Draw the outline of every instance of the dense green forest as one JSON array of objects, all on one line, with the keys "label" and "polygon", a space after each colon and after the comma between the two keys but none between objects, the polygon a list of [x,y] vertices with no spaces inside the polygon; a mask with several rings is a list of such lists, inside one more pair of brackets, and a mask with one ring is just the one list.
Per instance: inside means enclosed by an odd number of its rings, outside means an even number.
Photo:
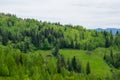
[{"label": "dense green forest", "polygon": [[17,18],[15,15],[0,13],[0,80],[120,80],[120,33],[118,32],[114,35],[110,32],[103,31],[99,32],[95,30],[89,30],[84,28],[83,26],[77,25],[74,26],[70,24],[66,25],[63,25],[59,23],[56,23],[44,22],[33,19],[27,19]]}]

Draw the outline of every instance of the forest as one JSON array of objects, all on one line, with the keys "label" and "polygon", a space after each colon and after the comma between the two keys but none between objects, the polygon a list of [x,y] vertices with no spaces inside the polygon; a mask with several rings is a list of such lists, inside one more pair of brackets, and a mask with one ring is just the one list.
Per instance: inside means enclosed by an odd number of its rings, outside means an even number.
[{"label": "forest", "polygon": [[26,19],[20,18],[19,18],[15,15],[10,14],[0,13],[0,80],[120,80],[120,32],[118,31],[113,36],[112,32],[102,31],[91,30],[87,29],[80,25],[74,25],[74,26],[70,24],[63,25],[58,22],[55,23],[39,21],[35,19],[25,18]]}]

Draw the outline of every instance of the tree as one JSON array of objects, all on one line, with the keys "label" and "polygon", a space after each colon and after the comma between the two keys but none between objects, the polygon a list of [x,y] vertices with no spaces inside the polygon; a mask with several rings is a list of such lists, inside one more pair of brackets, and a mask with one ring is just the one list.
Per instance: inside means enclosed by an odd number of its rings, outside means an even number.
[{"label": "tree", "polygon": [[57,72],[60,73],[61,73],[61,67],[62,67],[60,58],[58,58],[57,61]]},{"label": "tree", "polygon": [[77,64],[77,72],[80,73],[82,72],[82,66],[80,62]]},{"label": "tree", "polygon": [[106,38],[105,39],[105,47],[108,48],[110,44],[109,41],[108,37]]},{"label": "tree", "polygon": [[119,31],[117,29],[116,35],[120,34],[119,33]]},{"label": "tree", "polygon": [[72,71],[72,67],[69,57],[67,60],[67,67],[68,71]]},{"label": "tree", "polygon": [[90,65],[88,61],[86,67],[86,73],[87,75],[91,73]]},{"label": "tree", "polygon": [[72,59],[72,67],[74,71],[77,71],[77,65],[76,58],[75,55]]},{"label": "tree", "polygon": [[66,68],[66,63],[63,55],[61,55],[61,66]]},{"label": "tree", "polygon": [[110,47],[113,43],[113,36],[111,32],[110,39]]},{"label": "tree", "polygon": [[43,48],[44,50],[48,50],[52,48],[51,47],[49,43],[47,37],[44,41]]},{"label": "tree", "polygon": [[113,60],[113,52],[114,51],[110,50],[110,56]]},{"label": "tree", "polygon": [[8,65],[2,64],[0,66],[0,76],[9,76],[9,70],[7,66]]},{"label": "tree", "polygon": [[120,34],[117,34],[116,36],[115,34],[114,45],[117,46],[117,48],[120,48]]},{"label": "tree", "polygon": [[63,56],[64,55],[59,55],[57,59],[57,72],[60,73],[61,73],[61,68],[64,68],[62,67],[66,68],[66,65],[65,60]]},{"label": "tree", "polygon": [[30,42],[31,44],[30,40],[31,41],[29,37],[25,37],[24,42],[24,46],[25,50],[24,48],[25,53],[29,51],[30,47]]},{"label": "tree", "polygon": [[105,54],[104,53],[103,59],[106,60],[107,59],[107,55]]},{"label": "tree", "polygon": [[60,56],[59,55],[59,48],[60,47],[56,46],[53,51],[52,54],[56,57]]}]

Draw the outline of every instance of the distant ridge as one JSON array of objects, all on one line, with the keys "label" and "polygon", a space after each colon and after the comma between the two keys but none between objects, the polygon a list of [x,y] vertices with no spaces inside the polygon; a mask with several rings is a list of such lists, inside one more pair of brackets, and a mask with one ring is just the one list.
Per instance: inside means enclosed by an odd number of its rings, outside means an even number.
[{"label": "distant ridge", "polygon": [[117,31],[120,32],[120,29],[116,28],[108,28],[104,29],[102,28],[98,28],[93,30],[101,31],[105,31],[109,32],[112,31],[112,34],[115,35]]}]

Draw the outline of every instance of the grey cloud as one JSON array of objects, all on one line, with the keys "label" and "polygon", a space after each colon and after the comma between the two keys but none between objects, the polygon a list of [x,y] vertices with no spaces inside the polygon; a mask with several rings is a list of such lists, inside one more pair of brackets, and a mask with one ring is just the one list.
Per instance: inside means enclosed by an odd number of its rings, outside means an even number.
[{"label": "grey cloud", "polygon": [[29,17],[30,18],[35,18],[39,20],[55,22],[61,22],[63,24],[79,24],[85,26],[87,28],[106,27],[114,27],[118,28],[120,27],[119,25],[120,17],[119,19],[120,13],[120,8],[119,10],[120,5],[120,1],[116,0],[0,0],[0,12],[8,12],[14,14],[15,14],[20,17],[25,18]]}]

